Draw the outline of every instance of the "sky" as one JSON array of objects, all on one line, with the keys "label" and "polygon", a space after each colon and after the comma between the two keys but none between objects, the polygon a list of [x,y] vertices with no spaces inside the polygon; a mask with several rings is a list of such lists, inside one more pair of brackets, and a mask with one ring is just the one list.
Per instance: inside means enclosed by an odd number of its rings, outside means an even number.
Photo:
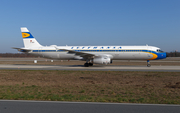
[{"label": "sky", "polygon": [[0,0],[0,49],[0,53],[17,53],[18,51],[11,48],[12,47],[24,47],[22,36],[20,31],[20,27],[27,27],[31,33],[42,46],[54,45],[63,46],[67,45],[72,46],[98,46],[121,45],[146,45],[155,46],[161,48],[163,51],[168,52],[177,50],[180,51],[180,0]]}]

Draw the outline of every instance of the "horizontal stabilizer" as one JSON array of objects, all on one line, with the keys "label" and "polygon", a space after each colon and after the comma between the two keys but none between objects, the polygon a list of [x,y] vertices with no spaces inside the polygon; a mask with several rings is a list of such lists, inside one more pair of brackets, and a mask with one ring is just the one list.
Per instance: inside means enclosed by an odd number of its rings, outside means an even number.
[{"label": "horizontal stabilizer", "polygon": [[30,49],[24,48],[20,48],[12,47],[12,49],[16,49],[21,52],[30,52],[32,50]]}]

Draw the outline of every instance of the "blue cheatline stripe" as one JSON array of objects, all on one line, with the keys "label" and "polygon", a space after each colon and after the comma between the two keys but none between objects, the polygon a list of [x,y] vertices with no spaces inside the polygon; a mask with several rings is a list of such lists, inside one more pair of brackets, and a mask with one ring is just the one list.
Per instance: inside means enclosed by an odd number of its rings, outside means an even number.
[{"label": "blue cheatline stripe", "polygon": [[[155,54],[158,52],[147,50],[74,50],[72,51],[83,52],[148,52],[155,53]],[[65,52],[65,50],[33,50],[33,52]]]},{"label": "blue cheatline stripe", "polygon": [[[158,53],[154,51],[146,50],[74,50],[72,51],[83,52],[140,52],[153,53],[157,55],[158,57],[155,59],[161,59],[166,58],[166,53]],[[34,50],[31,52],[67,52],[64,50]]]}]

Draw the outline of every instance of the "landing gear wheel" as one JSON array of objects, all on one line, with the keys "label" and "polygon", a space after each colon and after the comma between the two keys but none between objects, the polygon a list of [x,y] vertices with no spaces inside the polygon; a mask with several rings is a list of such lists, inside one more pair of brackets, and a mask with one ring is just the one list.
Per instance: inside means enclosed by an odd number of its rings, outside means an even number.
[{"label": "landing gear wheel", "polygon": [[89,63],[85,63],[84,65],[85,67],[89,67]]},{"label": "landing gear wheel", "polygon": [[149,60],[147,60],[147,67],[151,67]]},{"label": "landing gear wheel", "polygon": [[93,66],[93,63],[89,63],[89,66]]}]

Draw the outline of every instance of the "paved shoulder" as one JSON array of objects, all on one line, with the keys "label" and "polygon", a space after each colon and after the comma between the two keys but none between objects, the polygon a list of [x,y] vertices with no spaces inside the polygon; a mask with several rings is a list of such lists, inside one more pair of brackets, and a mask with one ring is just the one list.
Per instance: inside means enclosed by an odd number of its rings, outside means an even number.
[{"label": "paved shoulder", "polygon": [[180,113],[180,106],[176,105],[160,105],[140,104],[124,104],[104,103],[96,103],[76,102],[62,102],[42,101],[19,101],[1,100],[0,103],[0,112],[3,113],[60,113],[58,112],[63,113]]},{"label": "paved shoulder", "polygon": [[113,71],[162,71],[160,72],[167,71],[176,72],[180,72],[180,66],[153,66],[149,67],[143,66],[99,66],[85,67],[82,65],[55,65],[57,66],[51,65],[8,65],[0,64],[0,69],[10,69],[27,70],[87,70],[104,71],[108,71],[106,70]]}]

